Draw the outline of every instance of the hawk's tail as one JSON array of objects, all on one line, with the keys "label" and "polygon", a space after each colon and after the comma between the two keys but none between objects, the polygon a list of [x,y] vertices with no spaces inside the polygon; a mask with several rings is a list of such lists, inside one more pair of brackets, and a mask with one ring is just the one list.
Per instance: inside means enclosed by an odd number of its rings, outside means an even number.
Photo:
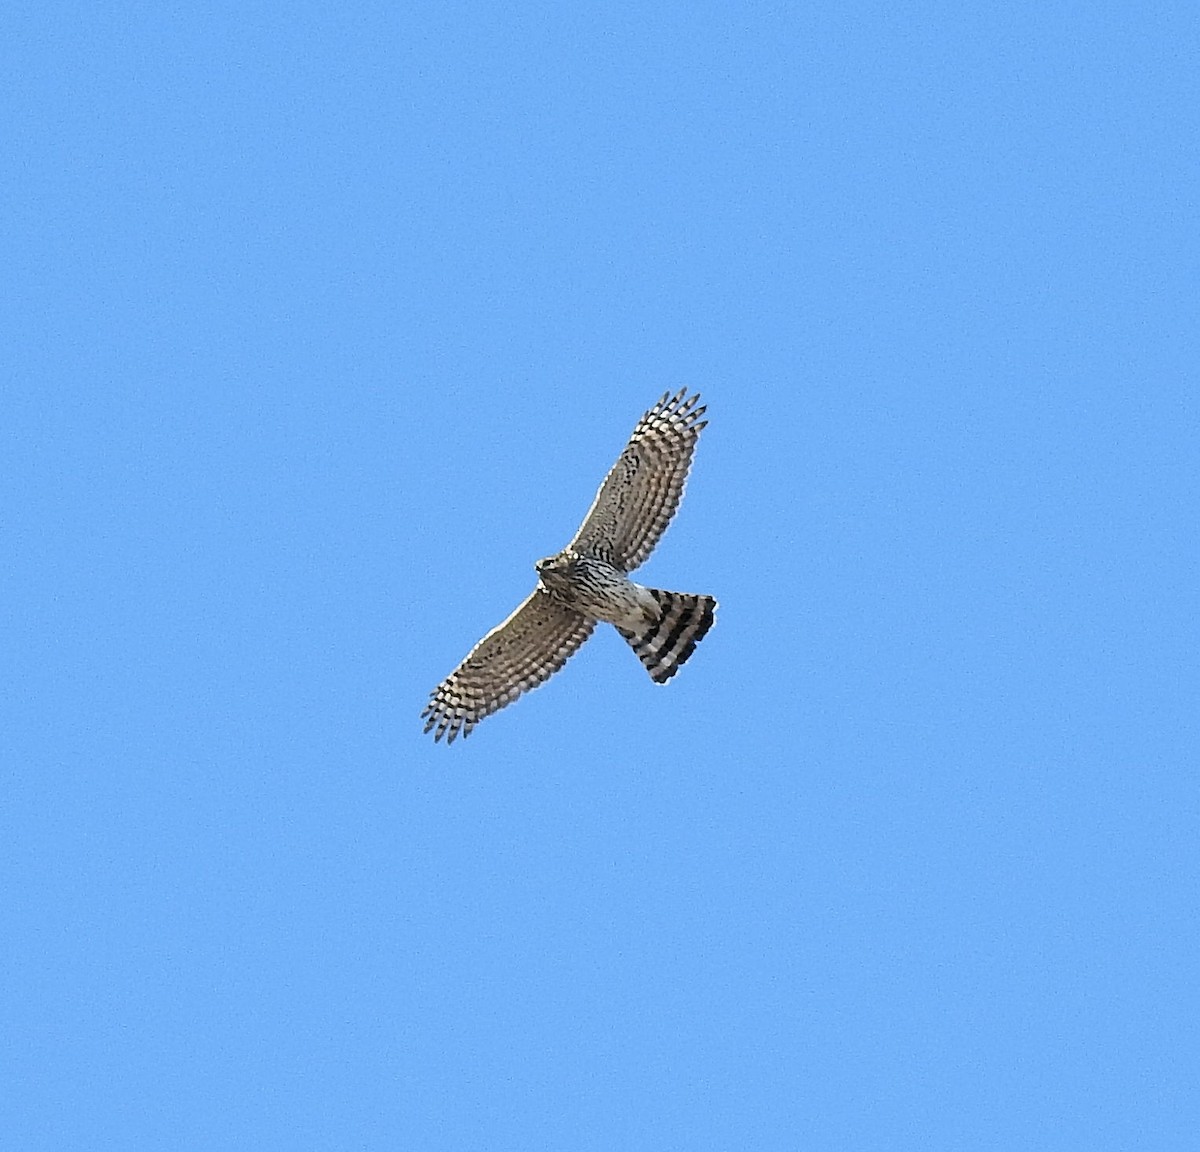
[{"label": "hawk's tail", "polygon": [[631,646],[656,683],[665,683],[691,655],[696,645],[713,625],[717,601],[709,596],[648,589],[661,608],[658,618],[635,631],[617,628]]}]

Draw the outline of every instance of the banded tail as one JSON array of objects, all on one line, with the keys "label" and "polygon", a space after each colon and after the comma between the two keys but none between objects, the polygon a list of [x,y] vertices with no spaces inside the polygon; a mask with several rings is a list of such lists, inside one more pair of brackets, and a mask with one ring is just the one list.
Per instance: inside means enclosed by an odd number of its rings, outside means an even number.
[{"label": "banded tail", "polygon": [[717,601],[710,596],[680,593],[648,589],[660,607],[659,619],[647,623],[637,631],[617,629],[634,650],[654,681],[661,684],[669,680],[689,657],[713,624]]}]

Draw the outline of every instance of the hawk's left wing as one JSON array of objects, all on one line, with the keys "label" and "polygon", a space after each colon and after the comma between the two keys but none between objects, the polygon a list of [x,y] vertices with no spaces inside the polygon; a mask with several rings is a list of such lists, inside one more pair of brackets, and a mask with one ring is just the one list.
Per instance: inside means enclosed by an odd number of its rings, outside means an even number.
[{"label": "hawk's left wing", "polygon": [[671,397],[668,393],[640,419],[624,451],[603,482],[580,529],[568,547],[601,557],[627,572],[642,564],[660,539],[681,500],[696,443],[707,422],[700,419],[706,408],[698,406],[699,394],[687,398],[685,388]]},{"label": "hawk's left wing", "polygon": [[542,683],[565,663],[590,635],[595,623],[538,588],[506,620],[487,634],[460,664],[434,691],[421,717],[426,718],[425,733],[436,727],[435,741],[446,735],[450,744],[460,732],[467,737],[479,720],[514,701],[521,693]]}]

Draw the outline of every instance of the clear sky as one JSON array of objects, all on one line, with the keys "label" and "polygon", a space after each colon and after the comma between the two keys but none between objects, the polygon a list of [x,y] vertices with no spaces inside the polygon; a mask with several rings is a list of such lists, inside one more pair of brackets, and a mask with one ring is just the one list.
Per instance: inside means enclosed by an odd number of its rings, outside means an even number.
[{"label": "clear sky", "polygon": [[[9,4],[2,22],[0,563],[0,1143],[17,1150],[347,1151],[1111,1150],[1192,1148],[1200,1126],[1200,817],[1197,625],[1200,18],[1194,3],[668,3],[66,4]],[[448,749],[420,733],[427,693],[533,587],[533,561],[565,545],[638,417],[662,393],[685,385],[702,391],[710,411],[683,509],[642,574],[647,583],[718,596],[719,622],[676,679],[659,689],[607,627],[555,678]]]}]

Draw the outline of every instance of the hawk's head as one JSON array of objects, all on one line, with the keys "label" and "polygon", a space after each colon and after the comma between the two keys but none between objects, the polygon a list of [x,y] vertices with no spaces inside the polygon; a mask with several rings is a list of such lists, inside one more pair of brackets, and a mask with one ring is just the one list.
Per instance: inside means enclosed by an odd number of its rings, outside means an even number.
[{"label": "hawk's head", "polygon": [[569,583],[571,558],[563,553],[541,559],[535,565],[540,581],[546,588],[561,592],[565,592]]}]

